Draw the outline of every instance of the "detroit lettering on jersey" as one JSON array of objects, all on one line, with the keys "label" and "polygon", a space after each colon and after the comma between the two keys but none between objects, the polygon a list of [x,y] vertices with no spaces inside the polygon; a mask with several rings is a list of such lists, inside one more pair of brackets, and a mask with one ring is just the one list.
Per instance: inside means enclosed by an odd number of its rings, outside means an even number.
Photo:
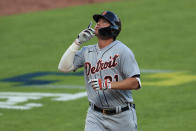
[{"label": "detroit lettering on jersey", "polygon": [[114,57],[112,57],[111,55],[109,61],[103,62],[102,59],[98,60],[98,62],[97,62],[95,67],[90,65],[92,64],[88,62],[85,62],[86,73],[88,76],[91,72],[91,74],[95,74],[95,73],[100,71],[101,70],[108,69],[106,68],[111,68],[117,66],[118,62],[117,64],[116,60],[119,56],[118,54],[114,55]]}]

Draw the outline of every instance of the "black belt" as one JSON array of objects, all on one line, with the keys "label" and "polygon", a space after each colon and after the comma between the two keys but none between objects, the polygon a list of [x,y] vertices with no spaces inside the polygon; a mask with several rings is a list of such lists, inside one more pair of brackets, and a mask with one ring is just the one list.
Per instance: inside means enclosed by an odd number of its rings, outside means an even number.
[{"label": "black belt", "polygon": [[[103,113],[103,114],[112,115],[120,113],[120,112],[117,112],[116,109],[112,108],[114,109],[108,108],[101,108],[96,106],[96,105],[89,103],[92,108],[96,111]],[[135,104],[131,103],[129,103],[126,107],[122,107],[121,110],[121,112],[125,112],[123,111],[129,110],[129,106],[134,108],[135,110]]]}]

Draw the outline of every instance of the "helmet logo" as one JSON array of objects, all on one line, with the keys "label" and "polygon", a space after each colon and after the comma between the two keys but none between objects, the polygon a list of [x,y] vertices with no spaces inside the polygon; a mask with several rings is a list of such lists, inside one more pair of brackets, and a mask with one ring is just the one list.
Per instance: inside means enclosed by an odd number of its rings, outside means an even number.
[{"label": "helmet logo", "polygon": [[104,15],[108,14],[107,13],[107,11],[105,11],[101,14]]}]

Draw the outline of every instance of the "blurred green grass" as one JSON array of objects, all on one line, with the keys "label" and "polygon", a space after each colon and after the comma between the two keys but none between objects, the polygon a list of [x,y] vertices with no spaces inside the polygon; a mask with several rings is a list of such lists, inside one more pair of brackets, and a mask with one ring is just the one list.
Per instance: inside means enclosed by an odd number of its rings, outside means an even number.
[{"label": "blurred green grass", "polygon": [[[131,0],[123,0],[119,2],[94,4],[39,12],[0,17],[0,58],[1,62],[0,71],[0,79],[33,72],[46,71],[56,72],[59,60],[66,49],[76,37],[80,31],[84,29],[92,19],[92,15],[96,13],[100,13],[104,10],[109,10],[113,11],[119,15],[122,21],[122,31],[118,39],[125,43],[133,51],[141,69],[157,69],[179,71],[188,71],[192,75],[196,74],[195,62],[196,53],[195,38],[196,30],[196,9],[195,7],[196,1],[192,0],[171,0],[139,0],[135,1]],[[136,105],[138,120],[138,130],[143,131],[182,131],[186,130],[190,131],[194,131],[196,127],[194,123],[196,120],[195,116],[196,114],[195,87],[196,81],[176,86],[161,87],[151,86],[143,86],[142,90],[133,91],[134,98]],[[65,102],[52,102],[48,99],[37,100],[38,102],[43,103],[43,107],[25,111],[18,111],[14,110],[0,109],[0,113],[4,114],[0,118],[0,129],[5,131],[22,130],[28,131],[33,130],[51,131],[56,130],[60,131],[65,130],[74,131],[83,130],[86,112],[88,105],[87,98]],[[84,89],[55,89],[27,87],[14,87],[12,83],[6,83],[0,82],[0,91],[33,92],[38,92],[71,93],[84,91]],[[62,80],[59,84],[74,84],[84,86],[83,78],[74,76],[66,78],[54,76],[49,76],[42,79],[54,79]],[[148,74],[144,74],[141,81],[148,82]],[[95,38],[83,45],[93,44],[97,41]],[[153,81],[157,81],[155,78]]]}]

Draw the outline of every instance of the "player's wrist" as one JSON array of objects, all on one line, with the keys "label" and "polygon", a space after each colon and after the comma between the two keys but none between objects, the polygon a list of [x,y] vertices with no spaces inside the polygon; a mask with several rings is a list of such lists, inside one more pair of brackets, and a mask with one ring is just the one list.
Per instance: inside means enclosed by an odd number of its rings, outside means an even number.
[{"label": "player's wrist", "polygon": [[71,44],[73,45],[70,45],[69,49],[74,52],[78,51],[80,47],[80,45],[78,45],[75,41]]},{"label": "player's wrist", "polygon": [[118,90],[119,88],[119,82],[111,82],[111,88],[109,89]]},{"label": "player's wrist", "polygon": [[81,44],[78,38],[76,38],[74,42],[76,45],[80,46]]}]

